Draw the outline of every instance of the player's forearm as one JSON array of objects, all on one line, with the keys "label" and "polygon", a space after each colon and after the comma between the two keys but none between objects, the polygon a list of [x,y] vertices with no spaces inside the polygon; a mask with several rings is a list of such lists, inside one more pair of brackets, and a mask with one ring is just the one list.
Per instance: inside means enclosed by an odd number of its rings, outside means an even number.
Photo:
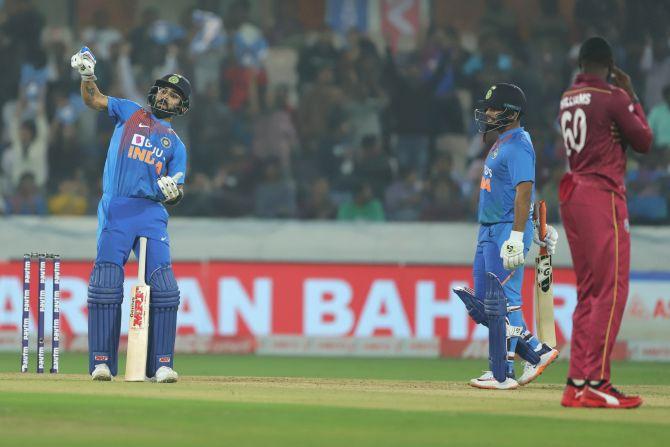
[{"label": "player's forearm", "polygon": [[82,79],[80,87],[81,94],[83,101],[87,106],[96,110],[104,110],[107,106],[107,96],[103,95],[99,90],[95,82],[96,81],[88,81]]},{"label": "player's forearm", "polygon": [[531,200],[532,186],[532,182],[521,182],[516,188],[514,207],[514,217],[513,230],[515,231],[524,232],[529,216]]}]

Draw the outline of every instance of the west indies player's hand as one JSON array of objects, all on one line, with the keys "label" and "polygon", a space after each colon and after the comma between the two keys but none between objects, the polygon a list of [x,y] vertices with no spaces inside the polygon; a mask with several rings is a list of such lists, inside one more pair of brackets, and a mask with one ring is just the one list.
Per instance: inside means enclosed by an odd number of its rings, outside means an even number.
[{"label": "west indies player's hand", "polygon": [[614,66],[612,70],[612,74],[613,84],[627,92],[633,102],[637,102],[638,100],[637,95],[635,94],[630,76],[618,67]]},{"label": "west indies player's hand", "polygon": [[509,238],[501,246],[500,256],[503,261],[503,265],[506,270],[513,270],[523,265],[525,261],[524,254],[523,232],[516,231],[512,231]]},{"label": "west indies player's hand", "polygon": [[533,237],[534,243],[541,247],[547,247],[547,252],[551,257],[555,252],[558,239],[558,232],[553,226],[547,225],[546,228],[546,234],[544,240],[540,240],[538,228],[539,227],[535,226],[534,231]]},{"label": "west indies player's hand", "polygon": [[77,70],[81,76],[82,80],[89,81],[93,81],[97,79],[94,73],[96,62],[95,57],[92,52],[88,47],[82,47],[80,51],[75,54],[71,57],[71,66]]},{"label": "west indies player's hand", "polygon": [[159,187],[165,198],[165,201],[168,202],[172,201],[178,198],[181,193],[177,183],[179,179],[183,176],[183,172],[177,172],[173,177],[167,176],[160,177],[157,181]]}]

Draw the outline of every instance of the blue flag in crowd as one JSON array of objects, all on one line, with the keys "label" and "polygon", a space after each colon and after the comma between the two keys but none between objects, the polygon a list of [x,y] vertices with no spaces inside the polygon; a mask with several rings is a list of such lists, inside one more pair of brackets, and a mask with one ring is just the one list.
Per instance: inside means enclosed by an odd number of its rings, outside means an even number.
[{"label": "blue flag in crowd", "polygon": [[335,31],[342,34],[354,28],[362,32],[368,31],[368,0],[327,0],[326,11],[326,23]]}]

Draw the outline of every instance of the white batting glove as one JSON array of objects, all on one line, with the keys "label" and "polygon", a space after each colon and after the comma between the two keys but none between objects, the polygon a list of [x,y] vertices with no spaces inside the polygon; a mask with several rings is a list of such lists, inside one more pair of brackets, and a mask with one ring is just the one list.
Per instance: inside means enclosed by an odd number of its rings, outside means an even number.
[{"label": "white batting glove", "polygon": [[164,201],[168,202],[173,200],[179,197],[181,193],[178,187],[177,181],[183,176],[183,172],[177,172],[173,177],[167,176],[160,177],[157,181],[159,187],[161,191],[165,197]]},{"label": "white batting glove", "polygon": [[96,59],[91,50],[87,47],[82,47],[80,51],[75,54],[71,57],[71,66],[76,69],[77,69],[81,76],[82,80],[89,81],[95,81],[97,78],[94,73],[96,63]]},{"label": "white batting glove", "polygon": [[539,235],[539,228],[535,225],[533,237],[534,243],[541,247],[546,247],[547,252],[550,256],[555,254],[558,237],[558,231],[553,227],[547,224],[546,229],[546,235],[544,240],[540,240]]},{"label": "white batting glove", "polygon": [[523,240],[524,232],[512,231],[509,238],[502,244],[500,254],[503,261],[503,265],[506,270],[513,270],[523,265],[525,261],[524,256],[524,244]]}]

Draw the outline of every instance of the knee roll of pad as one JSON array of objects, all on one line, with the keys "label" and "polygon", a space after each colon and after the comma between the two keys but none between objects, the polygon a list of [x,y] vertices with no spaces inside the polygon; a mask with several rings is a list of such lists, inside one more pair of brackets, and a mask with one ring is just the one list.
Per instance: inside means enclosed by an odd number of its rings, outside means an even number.
[{"label": "knee roll of pad", "polygon": [[123,285],[124,273],[121,266],[111,263],[100,263],[95,265],[90,277],[88,291],[88,332],[89,354],[89,375],[93,370],[96,364],[106,363],[114,377],[117,373],[118,361],[118,349],[121,321],[121,306],[123,299]]},{"label": "knee roll of pad", "polygon": [[164,266],[154,271],[148,281],[151,288],[150,297],[150,313],[148,349],[146,373],[147,377],[153,377],[157,369],[163,366],[173,367],[174,348],[176,333],[177,313],[180,300],[180,296],[176,280],[171,266]]}]

